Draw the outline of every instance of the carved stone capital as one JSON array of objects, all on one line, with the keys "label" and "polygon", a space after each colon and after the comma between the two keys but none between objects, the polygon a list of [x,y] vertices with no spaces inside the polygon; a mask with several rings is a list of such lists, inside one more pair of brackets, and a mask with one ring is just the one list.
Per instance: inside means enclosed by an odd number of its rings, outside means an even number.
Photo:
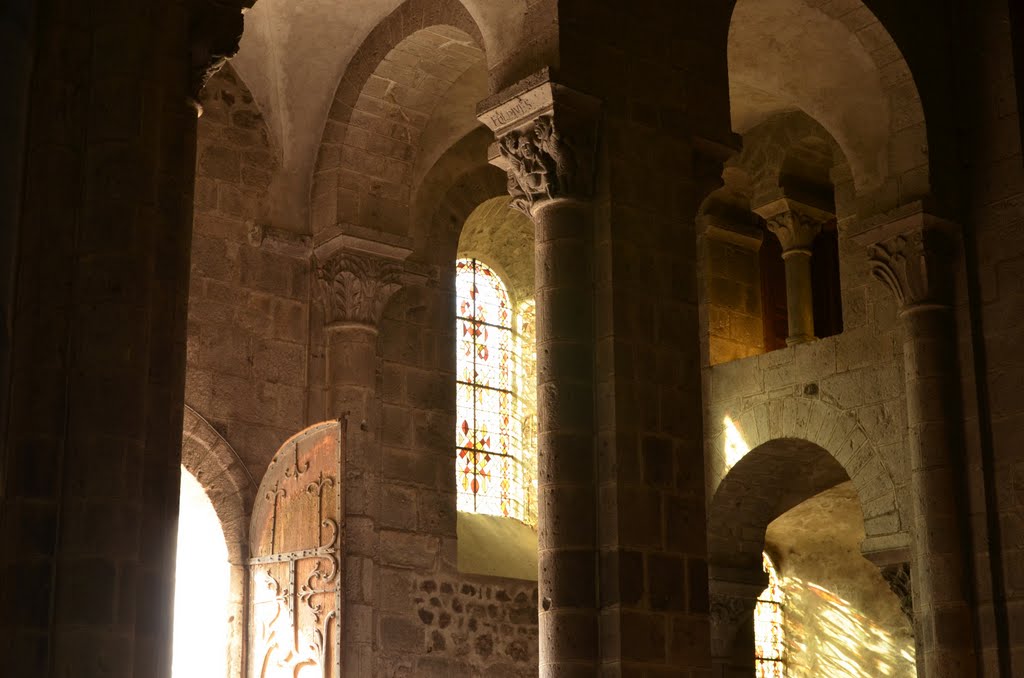
[{"label": "carved stone capital", "polygon": [[908,563],[894,563],[881,568],[881,573],[890,588],[900,601],[900,608],[912,625],[914,621],[914,614],[911,581],[911,570]]},{"label": "carved stone capital", "polygon": [[952,302],[952,241],[946,229],[923,227],[909,230],[890,237],[869,247],[868,250],[872,274],[886,285],[898,301],[902,312],[914,309],[929,308],[949,308]]},{"label": "carved stone capital", "polygon": [[324,311],[326,325],[358,325],[376,327],[379,322],[385,305],[390,298],[401,286],[403,268],[400,262],[363,252],[348,250],[339,250],[324,261],[315,261],[315,274]]},{"label": "carved stone capital", "polygon": [[208,80],[233,56],[237,53],[243,30],[243,14],[245,10],[252,7],[256,0],[192,0],[190,16],[190,44],[191,58],[190,81],[190,101],[201,114],[202,109],[199,103],[199,95]]},{"label": "carved stone capital", "polygon": [[782,198],[753,210],[766,220],[768,228],[778,237],[782,246],[784,257],[796,253],[810,255],[813,242],[827,222],[833,219],[834,215],[818,208],[787,198]]},{"label": "carved stone capital", "polygon": [[737,587],[725,585],[725,590],[715,582],[711,582],[711,589],[709,603],[709,616],[711,636],[712,654],[716,657],[728,656],[744,623],[752,619],[760,590],[746,590],[745,586]]},{"label": "carved stone capital", "polygon": [[497,142],[490,161],[507,172],[511,205],[530,215],[537,205],[556,199],[588,199],[592,194],[597,131],[598,100],[552,82],[546,70],[518,84],[506,92],[481,104],[478,118],[496,134]]},{"label": "carved stone capital", "polygon": [[710,597],[710,621],[713,629],[733,629],[742,621],[752,614],[756,605],[756,597],[742,597],[720,593],[712,593]]}]

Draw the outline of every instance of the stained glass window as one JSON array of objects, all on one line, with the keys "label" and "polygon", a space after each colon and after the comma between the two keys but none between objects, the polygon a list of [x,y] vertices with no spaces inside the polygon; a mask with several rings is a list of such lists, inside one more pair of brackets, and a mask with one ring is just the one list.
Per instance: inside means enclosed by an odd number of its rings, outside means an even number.
[{"label": "stained glass window", "polygon": [[754,616],[756,670],[756,678],[785,678],[783,616],[784,595],[778,573],[770,557],[764,552],[763,557],[763,567],[768,576],[768,587],[763,591],[756,604]]},{"label": "stained glass window", "polygon": [[493,269],[474,259],[459,259],[456,264],[457,332],[457,402],[456,465],[459,510],[514,518],[530,524],[535,524],[534,473],[535,427],[531,401],[534,358],[532,302],[514,309],[505,285]]}]

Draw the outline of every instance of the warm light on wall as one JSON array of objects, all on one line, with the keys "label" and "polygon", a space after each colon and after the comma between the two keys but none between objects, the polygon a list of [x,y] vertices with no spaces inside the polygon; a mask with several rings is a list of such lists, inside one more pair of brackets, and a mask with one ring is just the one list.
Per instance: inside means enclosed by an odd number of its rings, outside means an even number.
[{"label": "warm light on wall", "polygon": [[723,420],[724,433],[723,440],[723,454],[726,464],[725,473],[729,470],[750,451],[750,448],[744,439],[738,427],[729,416],[725,416]]},{"label": "warm light on wall", "polygon": [[784,624],[787,647],[786,675],[790,678],[810,678],[820,676],[835,678],[913,678],[916,674],[914,639],[910,636],[896,636],[863,614],[844,599],[821,586],[792,577],[784,577],[782,584],[788,602]]},{"label": "warm light on wall", "polygon": [[227,643],[227,607],[229,599],[230,572],[225,541],[218,517],[208,496],[195,478],[182,468],[175,590],[172,678],[220,678],[226,675]]}]

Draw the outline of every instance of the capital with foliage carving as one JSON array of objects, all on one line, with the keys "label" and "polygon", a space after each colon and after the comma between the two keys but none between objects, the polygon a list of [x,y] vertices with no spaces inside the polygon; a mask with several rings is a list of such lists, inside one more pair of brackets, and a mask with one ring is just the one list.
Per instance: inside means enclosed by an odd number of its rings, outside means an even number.
[{"label": "capital with foliage carving", "polygon": [[480,118],[496,135],[497,141],[491,162],[506,171],[512,206],[530,215],[538,205],[557,199],[587,199],[592,195],[597,129],[598,100],[552,82],[546,69],[480,105]]},{"label": "capital with foliage carving", "polygon": [[712,627],[718,629],[732,629],[752,613],[756,604],[756,597],[751,598],[713,592],[710,596],[710,619]]},{"label": "capital with foliage carving", "polygon": [[323,262],[316,262],[315,272],[327,325],[336,324],[352,324],[376,327],[380,320],[385,305],[390,298],[401,286],[403,267],[396,261],[365,253],[341,250]]},{"label": "capital with foliage carving", "polygon": [[868,248],[872,274],[889,288],[897,300],[903,312],[921,308],[947,308],[951,306],[952,296],[952,245],[950,235],[946,229],[922,227],[909,230],[890,237]]},{"label": "capital with foliage carving", "polygon": [[783,257],[798,253],[810,256],[813,243],[825,225],[835,217],[831,213],[785,197],[753,210],[766,220],[767,226],[779,239],[783,252]]},{"label": "capital with foliage carving", "polygon": [[914,615],[911,580],[911,570],[908,563],[896,563],[882,568],[881,573],[890,588],[900,601],[900,609],[913,625]]}]

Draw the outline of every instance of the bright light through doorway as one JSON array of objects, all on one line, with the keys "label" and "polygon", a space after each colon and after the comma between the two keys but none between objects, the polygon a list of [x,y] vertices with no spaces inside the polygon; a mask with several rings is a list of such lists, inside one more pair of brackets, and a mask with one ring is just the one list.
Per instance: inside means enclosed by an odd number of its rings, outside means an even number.
[{"label": "bright light through doorway", "polygon": [[187,470],[182,470],[176,573],[172,678],[220,678],[226,675],[227,635],[227,607],[229,598],[230,572],[225,541],[218,517],[208,496],[195,478]]}]

